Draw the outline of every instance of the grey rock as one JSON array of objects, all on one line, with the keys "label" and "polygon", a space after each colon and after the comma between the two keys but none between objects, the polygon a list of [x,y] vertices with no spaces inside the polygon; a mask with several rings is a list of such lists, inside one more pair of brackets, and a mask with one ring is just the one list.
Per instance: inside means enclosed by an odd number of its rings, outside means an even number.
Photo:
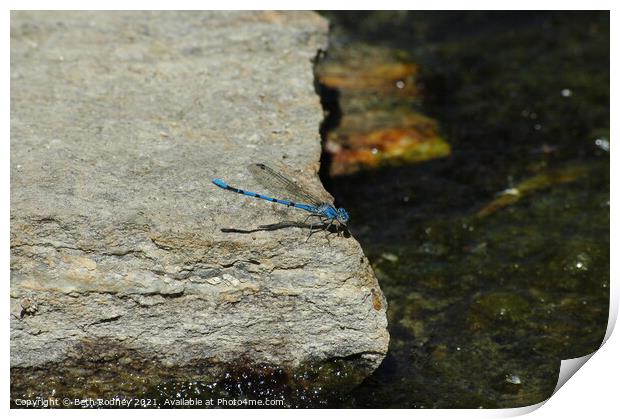
[{"label": "grey rock", "polygon": [[306,363],[337,358],[353,360],[365,376],[378,366],[387,352],[388,339],[385,300],[366,258],[354,238],[331,237],[330,244],[320,232],[306,242],[307,228],[293,227],[244,234],[221,232],[221,228],[254,229],[260,225],[303,220],[305,213],[223,191],[210,183],[217,176],[239,186],[256,187],[244,167],[253,161],[294,168],[296,175],[324,194],[316,173],[319,166],[321,107],[313,86],[313,60],[319,49],[326,49],[327,22],[311,12],[11,12],[11,366],[13,370],[44,369],[57,363],[81,365],[85,357],[114,358],[113,348],[121,348],[120,366],[142,359],[170,367],[173,372],[206,360],[211,364],[246,362],[295,368]]}]

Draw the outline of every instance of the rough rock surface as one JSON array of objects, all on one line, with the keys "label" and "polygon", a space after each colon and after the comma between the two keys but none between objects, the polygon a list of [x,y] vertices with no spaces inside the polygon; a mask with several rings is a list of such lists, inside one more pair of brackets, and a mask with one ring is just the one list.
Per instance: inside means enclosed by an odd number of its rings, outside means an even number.
[{"label": "rough rock surface", "polygon": [[23,371],[57,365],[84,365],[84,358],[127,365],[143,360],[169,367],[169,372],[190,365],[247,362],[296,367],[305,363],[336,358],[350,359],[367,374],[379,365],[387,350],[386,303],[366,258],[354,238],[331,237],[331,247],[321,233],[304,242],[308,229],[295,227],[243,234],[220,231],[224,228],[248,229],[285,220],[303,221],[305,213],[223,191],[210,183],[216,175],[238,186],[255,187],[244,166],[256,161],[288,166],[318,189],[322,188],[316,174],[320,152],[319,126],[323,114],[313,86],[313,57],[326,46],[327,22],[313,13],[244,12],[156,13],[12,12],[11,17],[11,364],[14,380],[27,379]]}]

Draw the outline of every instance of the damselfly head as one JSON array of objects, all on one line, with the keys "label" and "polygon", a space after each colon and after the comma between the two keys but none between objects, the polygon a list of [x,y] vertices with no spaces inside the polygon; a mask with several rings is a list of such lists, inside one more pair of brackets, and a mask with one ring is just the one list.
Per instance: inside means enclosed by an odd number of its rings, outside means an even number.
[{"label": "damselfly head", "polygon": [[337,211],[338,215],[337,216],[338,221],[343,224],[345,224],[347,223],[349,219],[349,215],[345,209],[343,208],[339,208]]}]

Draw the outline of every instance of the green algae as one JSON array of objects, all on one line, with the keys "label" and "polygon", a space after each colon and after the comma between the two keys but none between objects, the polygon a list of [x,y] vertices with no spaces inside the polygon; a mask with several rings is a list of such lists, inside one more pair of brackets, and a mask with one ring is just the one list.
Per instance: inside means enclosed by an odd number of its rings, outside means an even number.
[{"label": "green algae", "polygon": [[[69,360],[63,363],[38,369],[13,369],[11,382],[12,406],[17,408],[16,399],[38,399],[57,401],[55,407],[71,408],[82,407],[73,403],[65,404],[63,400],[99,400],[103,401],[124,400],[126,404],[121,407],[142,408],[248,408],[328,407],[339,404],[364,378],[364,369],[356,364],[364,360],[350,359],[332,359],[308,363],[295,367],[251,363],[242,359],[229,363],[219,363],[214,360],[204,360],[191,366],[177,367],[173,370],[159,362],[133,361],[130,357],[130,351],[112,344],[111,349],[115,354],[112,359],[102,359],[98,354],[95,359],[85,351],[82,358]],[[88,407],[110,407],[95,404]],[[184,376],[185,380],[179,380],[178,376]]]}]

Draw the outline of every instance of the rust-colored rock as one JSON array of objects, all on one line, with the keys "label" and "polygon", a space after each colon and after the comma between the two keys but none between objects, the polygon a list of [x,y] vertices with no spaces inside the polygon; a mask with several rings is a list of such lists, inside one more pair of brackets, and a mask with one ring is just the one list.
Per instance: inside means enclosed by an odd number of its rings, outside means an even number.
[{"label": "rust-colored rock", "polygon": [[405,52],[359,44],[354,46],[330,48],[328,58],[319,64],[317,70],[317,76],[320,83],[328,88],[366,93],[372,92],[391,96],[394,95],[414,97],[419,95],[415,81],[419,71],[419,66],[410,60]]},{"label": "rust-colored rock", "polygon": [[374,167],[390,164],[417,162],[446,156],[451,153],[450,146],[440,135],[436,121],[414,110],[422,95],[416,83],[419,67],[404,51],[358,44],[344,48],[335,47],[330,49],[328,57],[317,65],[316,73],[319,83],[325,88],[336,90],[341,114],[337,127],[327,133],[325,148],[331,155],[330,174],[337,175],[352,173],[365,167]]}]

